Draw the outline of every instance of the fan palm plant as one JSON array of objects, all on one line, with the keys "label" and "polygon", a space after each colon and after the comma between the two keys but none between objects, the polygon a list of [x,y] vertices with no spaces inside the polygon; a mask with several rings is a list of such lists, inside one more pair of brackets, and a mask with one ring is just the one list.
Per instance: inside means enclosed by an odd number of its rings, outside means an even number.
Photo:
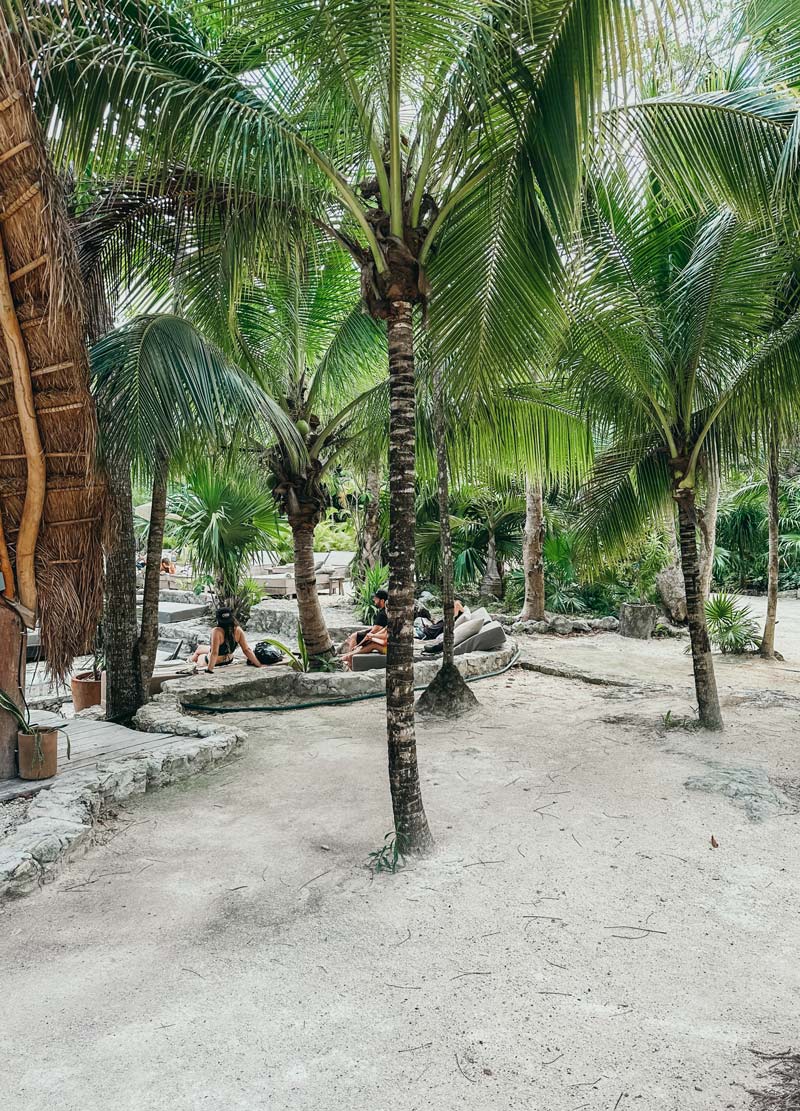
[{"label": "fan palm plant", "polygon": [[701,723],[712,730],[722,725],[699,577],[696,489],[704,458],[735,459],[761,418],[800,386],[800,316],[790,316],[779,328],[772,328],[775,293],[784,271],[781,253],[727,209],[700,215],[675,211],[651,175],[633,181],[620,171],[595,184],[587,200],[583,242],[571,304],[572,321],[564,360],[565,374],[579,404],[612,438],[583,494],[582,539],[596,551],[620,550],[649,512],[662,512],[671,497],[677,506],[682,570],[686,594],[696,691]]},{"label": "fan palm plant", "polygon": [[385,377],[385,339],[373,319],[361,311],[359,277],[349,258],[334,245],[307,252],[297,249],[284,267],[272,269],[266,281],[254,283],[241,295],[234,319],[239,361],[280,405],[295,429],[304,449],[300,454],[278,436],[262,456],[271,477],[273,495],[286,516],[292,533],[295,579],[300,625],[310,658],[320,659],[333,651],[317,591],[314,556],[314,533],[330,501],[325,478],[344,453],[356,451],[368,463],[384,454],[388,410]]},{"label": "fan palm plant", "polygon": [[172,525],[177,543],[188,551],[196,572],[213,578],[214,591],[219,603],[233,608],[240,620],[247,619],[242,607],[243,588],[249,563],[257,553],[271,550],[280,527],[274,502],[255,469],[246,468],[236,461],[221,464],[206,458],[189,471],[185,484],[169,501]]},{"label": "fan palm plant", "polygon": [[402,851],[424,848],[430,840],[417,771],[413,710],[414,458],[415,309],[431,300],[440,360],[458,369],[462,391],[476,394],[496,374],[520,373],[552,315],[552,274],[560,264],[551,230],[567,230],[575,210],[584,150],[608,61],[619,58],[619,37],[630,29],[622,0],[562,0],[550,3],[496,5],[480,0],[439,0],[423,5],[342,0],[271,4],[234,0],[216,8],[127,0],[118,4],[80,3],[65,14],[42,1],[29,25],[41,48],[41,108],[77,166],[95,163],[135,172],[158,158],[201,168],[208,182],[232,181],[240,193],[268,205],[279,237],[289,222],[315,223],[352,255],[360,269],[367,311],[385,326],[390,384],[391,594],[387,692],[389,767],[396,833]]}]

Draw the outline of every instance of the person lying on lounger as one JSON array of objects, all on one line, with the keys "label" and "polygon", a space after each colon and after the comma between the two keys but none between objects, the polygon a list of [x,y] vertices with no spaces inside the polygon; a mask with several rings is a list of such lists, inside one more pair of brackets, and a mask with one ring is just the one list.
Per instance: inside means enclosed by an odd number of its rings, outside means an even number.
[{"label": "person lying on lounger", "polygon": [[[433,622],[425,627],[422,635],[422,639],[429,640],[433,640],[442,635],[444,626],[444,621],[442,617],[441,621]],[[454,615],[455,619],[462,615],[470,616],[470,612],[460,599],[454,599]]]}]

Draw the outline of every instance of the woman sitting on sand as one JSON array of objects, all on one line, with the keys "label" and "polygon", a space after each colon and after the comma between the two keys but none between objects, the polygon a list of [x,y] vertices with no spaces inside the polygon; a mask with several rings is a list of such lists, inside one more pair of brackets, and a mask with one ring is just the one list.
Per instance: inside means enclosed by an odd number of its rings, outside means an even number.
[{"label": "woman sitting on sand", "polygon": [[232,610],[226,607],[220,607],[216,613],[216,626],[211,630],[210,645],[199,645],[190,658],[191,662],[204,665],[208,673],[213,673],[215,665],[223,666],[232,663],[237,646],[241,648],[247,660],[255,667],[263,667],[247,643],[244,632],[235,620]]}]

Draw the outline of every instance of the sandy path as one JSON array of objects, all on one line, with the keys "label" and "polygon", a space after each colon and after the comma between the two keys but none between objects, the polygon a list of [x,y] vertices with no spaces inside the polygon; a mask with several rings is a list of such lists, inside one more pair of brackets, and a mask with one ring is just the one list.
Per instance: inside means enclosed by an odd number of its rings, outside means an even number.
[{"label": "sandy path", "polygon": [[[683,638],[640,641],[623,639],[616,634],[600,634],[593,636],[556,637],[549,635],[518,638],[524,658],[548,665],[567,667],[590,674],[632,681],[651,687],[672,687],[681,698],[673,704],[682,713],[691,713],[694,702],[691,658],[686,652],[688,641]],[[742,657],[714,655],[715,668],[721,700],[736,699],[745,690],[779,690],[800,697],[800,599],[782,597],[779,602],[779,622],[776,634],[776,648],[785,657],[782,662],[761,660],[756,654]],[[764,597],[744,598],[754,617],[762,626],[766,603]]]},{"label": "sandy path", "polygon": [[380,701],[259,718],[245,757],[214,775],[146,797],[122,816],[129,822],[41,894],[0,912],[0,958],[4,970],[0,1033],[5,1047],[2,1107],[14,1111],[193,1111],[197,1108],[344,1111],[508,1111],[672,1111],[744,1109],[758,1069],[748,1048],[786,1048],[796,1037],[800,1012],[800,878],[796,864],[800,817],[787,811],[758,823],[722,795],[685,789],[686,778],[733,766],[762,772],[798,780],[795,709],[739,704],[721,737],[656,728],[675,696],[642,696],[516,671],[477,686],[483,709],[459,729],[422,727],[420,744],[426,804],[437,839],[436,854],[395,876],[370,877],[362,863],[390,825]]}]

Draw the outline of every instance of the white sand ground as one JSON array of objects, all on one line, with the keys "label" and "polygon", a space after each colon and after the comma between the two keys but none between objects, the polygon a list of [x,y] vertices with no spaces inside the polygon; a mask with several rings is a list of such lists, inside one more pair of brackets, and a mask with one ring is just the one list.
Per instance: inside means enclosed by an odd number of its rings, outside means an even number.
[{"label": "white sand ground", "polygon": [[[419,744],[426,805],[437,842],[435,854],[397,874],[372,877],[363,864],[390,825],[381,702],[231,719],[253,730],[245,756],[213,775],[147,796],[125,810],[109,835],[41,894],[0,910],[2,1111],[190,1111],[207,1108],[223,1111],[456,1111],[744,1111],[760,1067],[750,1050],[797,1047],[800,1013],[800,815],[793,809],[800,772],[797,703],[764,706],[741,690],[788,688],[789,674],[755,661],[726,662],[722,670],[727,729],[722,736],[662,728],[662,714],[688,712],[688,661],[677,644],[634,645],[611,636],[587,641],[536,641],[536,651],[568,657],[601,652],[600,672],[636,668],[675,690],[633,692],[518,671],[476,685],[482,708],[459,727],[420,725]],[[690,777],[724,778],[731,768],[739,799],[685,787]],[[800,668],[800,635],[784,666]]]}]

